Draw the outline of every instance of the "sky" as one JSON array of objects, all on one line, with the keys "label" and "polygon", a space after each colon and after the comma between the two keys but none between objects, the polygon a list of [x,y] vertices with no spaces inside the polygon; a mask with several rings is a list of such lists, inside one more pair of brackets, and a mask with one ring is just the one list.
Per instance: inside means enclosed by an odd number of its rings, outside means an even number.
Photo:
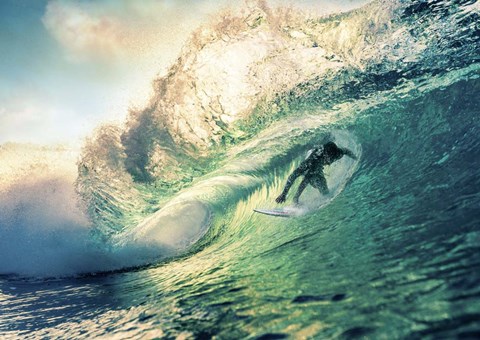
[{"label": "sky", "polygon": [[[213,0],[0,0],[0,144],[7,142],[46,144],[63,144],[78,145],[102,122],[123,122],[130,108],[143,108],[152,94],[151,83],[154,78],[163,74],[178,56],[181,48],[192,31],[201,24],[209,21],[222,8],[242,6],[245,1]],[[270,5],[288,4],[306,11],[314,11],[323,14],[356,8],[369,0],[269,0]]]}]

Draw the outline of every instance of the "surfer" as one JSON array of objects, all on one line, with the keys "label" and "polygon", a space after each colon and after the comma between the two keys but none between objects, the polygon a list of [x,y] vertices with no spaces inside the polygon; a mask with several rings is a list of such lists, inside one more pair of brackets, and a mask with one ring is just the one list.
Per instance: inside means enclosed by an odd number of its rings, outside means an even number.
[{"label": "surfer", "polygon": [[345,148],[338,147],[334,142],[331,141],[321,146],[316,146],[308,152],[306,158],[293,172],[288,178],[286,185],[281,194],[276,199],[277,204],[285,202],[288,191],[298,177],[303,175],[304,177],[293,199],[294,203],[298,205],[299,197],[307,186],[309,184],[318,189],[321,194],[325,195],[329,193],[325,177],[323,173],[323,168],[325,165],[329,165],[340,159],[345,155],[353,159],[357,159],[353,152]]}]

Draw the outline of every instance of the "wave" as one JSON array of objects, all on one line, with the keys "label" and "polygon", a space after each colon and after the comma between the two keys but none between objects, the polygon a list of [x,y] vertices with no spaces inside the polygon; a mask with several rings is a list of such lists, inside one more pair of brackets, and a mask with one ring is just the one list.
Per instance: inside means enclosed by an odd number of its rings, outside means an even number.
[{"label": "wave", "polygon": [[[67,275],[125,268],[175,258],[211,244],[231,218],[247,217],[245,198],[258,198],[257,205],[264,203],[281,184],[290,169],[311,145],[333,137],[345,142],[350,134],[339,130],[352,129],[360,141],[350,145],[360,151],[360,144],[368,144],[367,152],[379,158],[362,160],[358,176],[366,176],[365,167],[376,169],[383,156],[375,152],[371,143],[375,140],[386,155],[388,148],[376,135],[384,136],[386,130],[400,128],[409,117],[382,111],[383,118],[377,120],[378,127],[365,127],[364,121],[381,114],[374,110],[388,104],[414,100],[463,80],[474,80],[478,75],[479,48],[478,5],[475,1],[375,1],[360,9],[347,13],[323,17],[313,17],[290,8],[269,8],[262,3],[241,13],[224,13],[193,33],[178,59],[165,76],[153,81],[155,93],[145,109],[131,112],[124,126],[102,125],[84,144],[77,166],[77,178],[59,179],[60,168],[43,177],[37,158],[31,164],[36,169],[13,184],[3,184],[0,205],[4,211],[0,224],[3,263],[0,272],[46,276]],[[341,179],[335,192],[340,193],[346,180]]]}]

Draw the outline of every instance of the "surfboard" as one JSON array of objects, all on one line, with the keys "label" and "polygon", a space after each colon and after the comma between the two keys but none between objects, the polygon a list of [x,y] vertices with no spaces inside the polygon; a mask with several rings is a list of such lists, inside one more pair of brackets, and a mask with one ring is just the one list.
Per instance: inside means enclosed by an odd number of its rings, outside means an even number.
[{"label": "surfboard", "polygon": [[272,216],[281,217],[290,217],[297,216],[301,215],[304,211],[304,210],[298,207],[284,207],[284,208],[262,209],[258,208],[254,209],[253,210],[258,213]]}]

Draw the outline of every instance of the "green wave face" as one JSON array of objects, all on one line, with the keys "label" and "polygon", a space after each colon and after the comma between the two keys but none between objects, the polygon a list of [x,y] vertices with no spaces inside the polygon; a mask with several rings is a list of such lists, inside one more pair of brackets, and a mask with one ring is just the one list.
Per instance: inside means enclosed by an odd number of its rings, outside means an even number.
[{"label": "green wave face", "polygon": [[[416,3],[392,2],[386,5],[374,2],[362,8],[345,14],[323,18],[308,17],[292,9],[270,9],[258,5],[241,14],[231,14],[215,19],[212,25],[206,25],[194,33],[168,74],[154,83],[155,94],[147,108],[132,112],[125,127],[102,126],[84,148],[77,186],[94,227],[93,237],[107,244],[114,243],[155,211],[164,206],[182,189],[195,191],[196,183],[213,177],[233,174],[243,176],[244,172],[260,173],[258,182],[266,181],[272,171],[280,171],[314,144],[328,139],[329,130],[342,129],[346,122],[358,119],[367,109],[402,96],[413,98],[475,71],[478,52],[476,29],[473,24],[478,15],[476,7],[466,3],[421,5]],[[203,195],[221,195],[224,185]],[[251,184],[243,183],[232,191],[237,191]],[[207,205],[219,199],[206,197]],[[238,164],[236,170],[230,163]],[[240,164],[250,164],[245,169]]]},{"label": "green wave face", "polygon": [[[143,254],[139,258],[126,263],[131,266],[167,261],[215,244],[217,236],[226,228],[232,228],[228,218],[247,199],[249,214],[255,207],[275,207],[273,200],[291,170],[312,146],[332,140],[360,155],[363,146],[369,146],[375,136],[380,148],[400,144],[409,149],[417,150],[414,135],[382,138],[389,130],[396,131],[415,118],[410,117],[402,106],[465,79],[472,79],[477,72],[478,46],[465,43],[476,41],[476,29],[471,24],[479,14],[465,2],[452,9],[445,4],[428,6],[393,2],[387,6],[374,2],[356,11],[327,18],[305,18],[295,11],[254,9],[242,14],[218,19],[225,26],[205,26],[194,34],[168,75],[157,80],[155,96],[147,108],[133,113],[125,127],[102,126],[84,148],[77,185],[93,225],[92,239],[117,257],[123,258],[123,252]],[[310,212],[331,202],[346,186],[357,168],[368,160],[353,165],[343,160],[325,171],[333,194],[325,199],[308,189],[303,198]],[[371,124],[379,129],[371,135],[365,135],[365,124],[377,116],[379,121]],[[269,195],[258,201],[246,198],[260,191]],[[381,107],[400,106],[380,115]],[[454,33],[448,24],[464,29]],[[422,118],[431,123],[440,117]],[[123,259],[114,266],[126,267]],[[227,31],[231,39],[224,39]]]}]

